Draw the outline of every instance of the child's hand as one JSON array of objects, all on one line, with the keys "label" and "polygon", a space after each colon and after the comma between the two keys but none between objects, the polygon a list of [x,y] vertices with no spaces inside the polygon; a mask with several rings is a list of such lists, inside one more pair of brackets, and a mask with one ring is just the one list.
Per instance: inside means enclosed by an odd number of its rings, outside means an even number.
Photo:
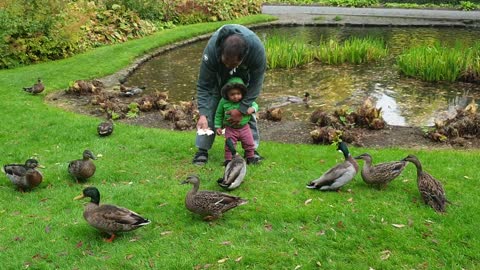
[{"label": "child's hand", "polygon": [[217,128],[216,130],[216,134],[220,136],[221,136],[223,132],[222,133],[222,128]]},{"label": "child's hand", "polygon": [[247,114],[251,115],[251,114],[255,113],[255,109],[253,107],[249,107],[247,110]]}]

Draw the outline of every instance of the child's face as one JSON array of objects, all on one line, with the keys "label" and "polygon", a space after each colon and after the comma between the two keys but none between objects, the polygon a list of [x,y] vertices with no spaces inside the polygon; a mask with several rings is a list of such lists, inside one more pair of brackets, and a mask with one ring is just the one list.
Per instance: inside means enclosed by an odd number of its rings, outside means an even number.
[{"label": "child's face", "polygon": [[235,88],[228,91],[228,99],[233,102],[237,102],[241,101],[242,97],[242,94],[240,90]]}]

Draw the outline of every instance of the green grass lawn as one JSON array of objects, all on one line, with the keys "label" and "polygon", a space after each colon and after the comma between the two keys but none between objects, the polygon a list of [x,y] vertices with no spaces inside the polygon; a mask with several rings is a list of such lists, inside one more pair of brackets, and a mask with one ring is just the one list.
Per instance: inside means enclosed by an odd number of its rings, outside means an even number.
[{"label": "green grass lawn", "polygon": [[[423,163],[424,169],[442,181],[451,204],[445,215],[438,214],[422,203],[417,189],[415,167],[409,164],[403,174],[385,190],[379,191],[365,185],[359,175],[339,192],[322,193],[304,188],[306,184],[343,159],[333,146],[297,145],[263,142],[259,151],[267,158],[260,166],[249,166],[245,182],[231,193],[248,199],[249,203],[226,213],[222,219],[209,223],[187,211],[184,205],[185,194],[192,187],[178,184],[190,174],[198,174],[202,180],[201,189],[220,190],[215,181],[223,174],[223,144],[219,139],[210,153],[211,160],[204,168],[192,165],[195,131],[178,132],[118,124],[112,136],[104,138],[97,137],[96,127],[100,119],[69,112],[44,104],[45,93],[34,97],[22,91],[22,86],[30,85],[40,76],[47,86],[46,93],[65,89],[71,81],[108,75],[126,66],[143,53],[160,46],[196,35],[214,31],[222,23],[211,23],[180,27],[120,45],[103,47],[69,59],[15,69],[0,71],[0,106],[3,117],[0,132],[1,164],[22,163],[29,157],[36,157],[43,166],[44,182],[30,193],[18,193],[6,177],[0,182],[0,260],[4,269],[204,269],[370,269],[479,269],[480,236],[475,232],[480,220],[479,214],[477,168],[480,161],[480,151],[400,149],[371,149],[349,148],[354,156],[369,151],[375,162],[398,160],[410,153],[417,155]],[[84,201],[73,201],[85,187],[74,182],[67,172],[68,161],[79,158],[86,147],[102,157],[96,160],[97,172],[86,184],[97,186],[102,196],[100,201],[127,207],[152,220],[152,224],[132,232],[121,234],[112,244],[101,241],[104,236],[88,225],[82,215]],[[266,16],[252,16],[234,22],[246,24],[267,20]]]}]

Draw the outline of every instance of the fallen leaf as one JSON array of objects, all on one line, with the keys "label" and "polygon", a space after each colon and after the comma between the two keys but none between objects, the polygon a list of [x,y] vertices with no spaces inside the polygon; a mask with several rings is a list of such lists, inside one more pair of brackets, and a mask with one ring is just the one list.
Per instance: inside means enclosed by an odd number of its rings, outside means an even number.
[{"label": "fallen leaf", "polygon": [[296,270],[302,267],[300,266],[302,265],[297,265],[294,269]]},{"label": "fallen leaf", "polygon": [[226,262],[229,258],[228,257],[218,260],[218,263],[222,263]]},{"label": "fallen leaf", "polygon": [[137,237],[133,237],[133,238],[128,241],[130,242],[134,242],[138,241],[139,238]]},{"label": "fallen leaf", "polygon": [[270,224],[265,224],[264,226],[265,230],[270,231],[272,230],[272,225]]},{"label": "fallen leaf", "polygon": [[353,202],[353,198],[349,198],[347,201],[351,203]]},{"label": "fallen leaf", "polygon": [[224,245],[231,245],[231,242],[229,241],[225,241],[220,244]]},{"label": "fallen leaf", "polygon": [[104,155],[100,154],[95,155],[98,157],[96,158],[99,158],[104,157],[102,156]]},{"label": "fallen leaf", "polygon": [[322,230],[318,232],[315,234],[318,236],[325,235],[325,230]]},{"label": "fallen leaf", "polygon": [[386,260],[390,257],[391,253],[391,251],[389,250],[385,250],[379,253],[381,253],[380,259],[381,257],[381,260]]},{"label": "fallen leaf", "polygon": [[308,199],[303,203],[306,205],[310,204],[312,201],[312,199]]},{"label": "fallen leaf", "polygon": [[391,225],[397,228],[402,228],[406,226],[403,224],[393,224]]},{"label": "fallen leaf", "polygon": [[159,233],[163,236],[168,235],[174,233],[171,231],[166,231]]},{"label": "fallen leaf", "polygon": [[337,228],[344,228],[345,227],[343,223],[343,221],[340,221],[336,224]]},{"label": "fallen leaf", "polygon": [[241,257],[236,258],[235,261],[236,262],[240,262],[243,258],[243,256],[239,256]]},{"label": "fallen leaf", "polygon": [[162,207],[168,204],[169,203],[163,203],[158,206],[161,207]]},{"label": "fallen leaf", "polygon": [[48,233],[49,233],[51,229],[49,225],[48,224],[45,228],[45,232]]},{"label": "fallen leaf", "polygon": [[76,248],[79,248],[83,246],[83,243],[84,242],[80,241],[76,244]]},{"label": "fallen leaf", "polygon": [[464,176],[465,179],[472,179],[468,176]]},{"label": "fallen leaf", "polygon": [[322,265],[318,260],[316,263],[317,266],[321,267]]},{"label": "fallen leaf", "polygon": [[125,259],[128,260],[132,259],[134,256],[133,254],[130,254],[126,256]]}]

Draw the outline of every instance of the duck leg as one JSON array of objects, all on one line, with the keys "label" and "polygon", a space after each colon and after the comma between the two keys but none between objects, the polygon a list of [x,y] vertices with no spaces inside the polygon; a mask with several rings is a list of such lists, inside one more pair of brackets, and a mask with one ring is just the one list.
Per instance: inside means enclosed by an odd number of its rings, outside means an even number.
[{"label": "duck leg", "polygon": [[115,238],[116,237],[114,233],[112,233],[110,237],[111,238],[104,239],[105,242],[107,242],[111,243]]}]

